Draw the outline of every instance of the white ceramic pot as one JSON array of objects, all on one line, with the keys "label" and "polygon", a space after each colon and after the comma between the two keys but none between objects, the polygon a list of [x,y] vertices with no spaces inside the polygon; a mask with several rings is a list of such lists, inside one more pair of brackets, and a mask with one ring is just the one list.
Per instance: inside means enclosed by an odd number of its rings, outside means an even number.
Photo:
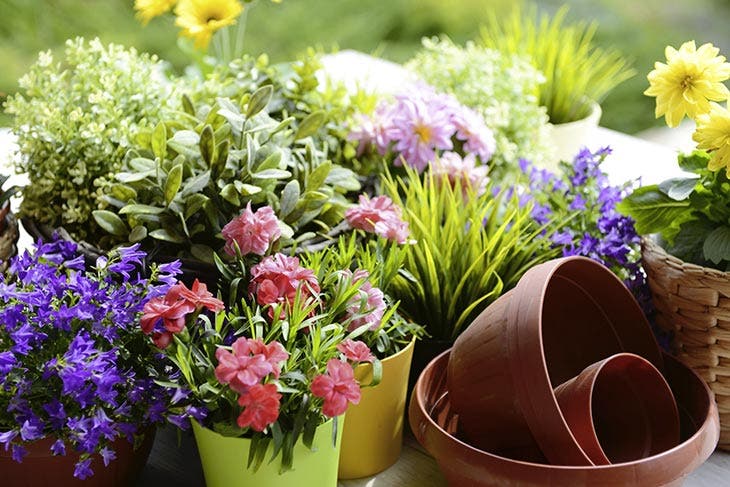
[{"label": "white ceramic pot", "polygon": [[571,161],[578,151],[590,141],[595,130],[598,126],[602,113],[600,105],[595,102],[591,102],[591,110],[588,116],[579,120],[550,126],[550,135],[555,149],[553,158],[545,163],[544,168],[554,171],[558,171],[558,164],[560,160]]}]

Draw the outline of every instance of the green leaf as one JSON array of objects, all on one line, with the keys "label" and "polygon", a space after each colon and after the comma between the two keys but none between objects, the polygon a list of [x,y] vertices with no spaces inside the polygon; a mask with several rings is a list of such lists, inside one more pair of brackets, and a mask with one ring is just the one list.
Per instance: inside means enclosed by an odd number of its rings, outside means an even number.
[{"label": "green leaf", "polygon": [[270,85],[266,85],[261,87],[253,93],[249,101],[246,114],[246,118],[250,118],[263,110],[267,106],[271,99],[273,94],[273,87]]},{"label": "green leaf", "polygon": [[213,130],[211,125],[206,125],[203,129],[200,136],[200,140],[199,144],[201,156],[206,163],[209,168],[212,165],[214,156],[215,146],[215,138]]},{"label": "green leaf", "polygon": [[146,179],[146,178],[155,174],[154,169],[149,171],[131,173],[129,172],[121,172],[116,174],[115,177],[116,180],[122,183],[131,183],[140,181]]},{"label": "green leaf", "polygon": [[151,141],[152,151],[155,156],[161,160],[164,160],[166,155],[167,131],[164,122],[159,122],[156,126],[152,134]]},{"label": "green leaf", "polygon": [[170,229],[157,229],[149,232],[149,236],[155,239],[179,244],[185,242],[185,238],[178,233]]},{"label": "green leaf", "polygon": [[658,185],[652,185],[638,188],[616,206],[619,211],[632,217],[635,221],[635,227],[637,232],[642,235],[657,233],[668,234],[672,236],[678,231],[680,225],[688,219],[690,205],[689,201],[677,201],[660,191]]},{"label": "green leaf", "polygon": [[96,210],[92,212],[92,214],[95,220],[100,227],[109,233],[116,236],[126,236],[129,232],[128,227],[118,215],[110,211],[104,210]]},{"label": "green leaf", "polygon": [[137,215],[140,214],[150,215],[150,214],[154,215],[162,213],[165,209],[149,205],[141,204],[128,204],[119,210],[119,214],[133,214]]},{"label": "green leaf", "polygon": [[699,180],[698,178],[672,178],[659,184],[659,190],[664,193],[672,199],[676,201],[686,200],[693,191]]},{"label": "green leaf", "polygon": [[164,190],[164,196],[166,204],[168,205],[172,202],[181,186],[182,180],[183,168],[182,164],[177,164],[168,172]]},{"label": "green leaf", "polygon": [[224,139],[217,147],[217,154],[215,162],[211,168],[211,171],[214,179],[223,172],[226,166],[230,148],[230,142],[228,139]]},{"label": "green leaf", "polygon": [[315,134],[324,123],[326,118],[324,111],[316,111],[307,116],[300,124],[295,135],[295,140],[299,140]]},{"label": "green leaf", "polygon": [[198,212],[209,199],[206,195],[200,193],[196,193],[189,196],[185,201],[185,210],[184,215],[187,220],[193,215]]},{"label": "green leaf", "polygon": [[154,171],[156,168],[156,164],[154,160],[140,157],[136,157],[129,161],[129,166],[133,169],[138,172]]},{"label": "green leaf", "polygon": [[299,199],[300,191],[299,183],[297,180],[293,180],[288,182],[282,191],[280,202],[279,217],[284,218],[293,211]]},{"label": "green leaf", "polygon": [[679,154],[678,161],[680,168],[686,171],[697,173],[699,171],[706,170],[711,157],[709,154],[703,151],[694,151],[690,154]]},{"label": "green leaf", "polygon": [[213,249],[208,246],[200,244],[195,244],[191,246],[191,254],[197,259],[204,262],[210,263],[214,263],[214,257],[213,257],[215,253]]},{"label": "green leaf", "polygon": [[133,243],[139,242],[143,240],[147,237],[147,229],[143,225],[139,225],[134,227],[130,233],[128,237],[129,241]]},{"label": "green leaf", "polygon": [[135,199],[137,195],[137,191],[129,186],[122,184],[118,184],[116,183],[111,186],[110,195],[116,199],[125,202]]},{"label": "green leaf", "polygon": [[273,152],[260,163],[256,168],[257,171],[262,171],[266,169],[276,169],[280,168],[280,164],[282,157],[281,150],[277,149]]},{"label": "green leaf", "polygon": [[720,262],[725,260],[730,261],[730,227],[723,226],[717,228],[708,235],[704,242],[703,251],[705,258],[715,264],[719,264]]},{"label": "green leaf", "polygon": [[[666,249],[668,252],[686,262],[691,262],[701,264],[706,260],[704,256],[703,245],[708,235],[716,228],[716,224],[712,222],[701,219],[699,220],[691,220],[682,224],[678,233],[674,238],[673,245],[667,245]],[[663,241],[662,245],[666,245]]]},{"label": "green leaf", "polygon": [[220,196],[225,200],[237,207],[241,205],[238,191],[233,183],[229,183],[223,187],[220,191]]},{"label": "green leaf", "polygon": [[319,189],[323,185],[327,178],[332,167],[332,163],[330,161],[326,161],[317,167],[310,173],[306,179],[306,189],[309,191],[313,191]]},{"label": "green leaf", "polygon": [[195,116],[195,109],[193,104],[189,96],[183,93],[182,98],[182,106],[184,111],[190,115]]},{"label": "green leaf", "polygon": [[259,179],[283,179],[288,178],[293,175],[288,171],[277,169],[266,169],[266,170],[250,175],[254,178]]},{"label": "green leaf", "polygon": [[171,140],[185,146],[194,146],[199,143],[200,137],[195,131],[191,130],[178,130],[173,136]]},{"label": "green leaf", "polygon": [[181,196],[184,198],[189,195],[199,193],[210,183],[211,173],[210,171],[206,171],[191,178],[186,181],[181,192]]}]

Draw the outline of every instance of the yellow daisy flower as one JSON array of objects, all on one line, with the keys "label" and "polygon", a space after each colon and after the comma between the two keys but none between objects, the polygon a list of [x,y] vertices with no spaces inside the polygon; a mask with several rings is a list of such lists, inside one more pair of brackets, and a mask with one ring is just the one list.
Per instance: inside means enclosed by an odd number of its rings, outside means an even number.
[{"label": "yellow daisy flower", "polygon": [[711,153],[711,159],[707,167],[712,171],[716,171],[724,167],[730,177],[730,110],[712,102],[711,108],[709,113],[698,117],[696,130],[692,139],[698,143],[697,149],[705,150]]},{"label": "yellow daisy flower", "polygon": [[183,29],[181,34],[194,39],[196,48],[203,49],[207,47],[214,32],[223,27],[234,24],[243,10],[241,3],[237,0],[180,0],[175,11],[177,16],[176,25]]},{"label": "yellow daisy flower", "polygon": [[134,8],[137,12],[137,17],[142,21],[143,25],[147,25],[150,20],[155,17],[163,14],[171,9],[177,2],[177,0],[135,0]]},{"label": "yellow daisy flower", "polygon": [[730,63],[725,62],[726,58],[718,55],[719,49],[708,43],[697,49],[694,41],[684,43],[678,51],[669,45],[665,51],[667,63],[655,62],[655,69],[647,76],[650,86],[643,94],[656,96],[656,117],[665,116],[667,125],[671,127],[678,126],[686,114],[693,119],[710,111],[709,101],[723,101],[730,97],[730,92],[722,82],[730,78]]}]

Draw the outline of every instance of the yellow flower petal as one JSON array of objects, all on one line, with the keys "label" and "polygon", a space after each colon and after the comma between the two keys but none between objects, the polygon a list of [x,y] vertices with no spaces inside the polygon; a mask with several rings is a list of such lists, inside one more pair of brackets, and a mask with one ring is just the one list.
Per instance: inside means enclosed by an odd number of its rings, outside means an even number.
[{"label": "yellow flower petal", "polygon": [[137,18],[145,25],[153,18],[168,12],[177,2],[177,0],[135,0],[134,8],[137,12]]},{"label": "yellow flower petal", "polygon": [[175,11],[177,18],[175,24],[182,28],[181,35],[192,38],[195,42],[195,48],[206,49],[214,32],[225,26],[235,24],[236,20],[243,10],[241,3],[237,0],[180,0]]}]

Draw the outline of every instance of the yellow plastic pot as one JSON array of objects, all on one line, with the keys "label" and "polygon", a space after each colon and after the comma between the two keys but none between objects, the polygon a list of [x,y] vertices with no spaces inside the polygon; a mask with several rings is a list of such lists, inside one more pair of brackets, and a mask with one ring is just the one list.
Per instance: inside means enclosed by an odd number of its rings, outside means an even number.
[{"label": "yellow plastic pot", "polygon": [[[406,348],[382,361],[383,371],[382,380],[378,386],[363,388],[360,404],[349,406],[344,424],[339,470],[339,478],[344,479],[360,478],[373,475],[386,469],[397,462],[401,452],[404,414],[409,373],[415,338]],[[355,369],[355,376],[361,384],[369,384],[372,379],[372,365],[362,364]]]},{"label": "yellow plastic pot", "polygon": [[338,420],[338,432],[336,445],[332,441],[334,420],[329,420],[317,428],[311,450],[302,444],[301,439],[295,444],[294,450],[293,469],[280,474],[279,470],[281,459],[281,453],[272,462],[267,463],[272,453],[272,445],[266,455],[266,460],[255,473],[247,468],[247,463],[251,441],[246,438],[225,437],[192,421],[193,429],[202,465],[207,487],[305,487],[309,486],[326,487],[337,487],[337,470],[342,434],[343,415]]}]

